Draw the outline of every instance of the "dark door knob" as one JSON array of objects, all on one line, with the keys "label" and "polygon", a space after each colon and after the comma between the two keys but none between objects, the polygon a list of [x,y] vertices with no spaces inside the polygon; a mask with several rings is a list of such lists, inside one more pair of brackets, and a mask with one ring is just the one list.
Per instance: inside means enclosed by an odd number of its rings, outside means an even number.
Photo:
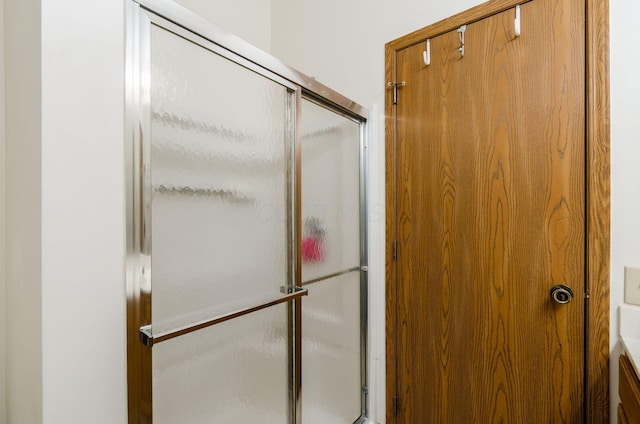
[{"label": "dark door knob", "polygon": [[550,293],[551,297],[556,303],[561,304],[567,304],[573,299],[574,295],[572,289],[565,285],[562,284],[553,286]]}]

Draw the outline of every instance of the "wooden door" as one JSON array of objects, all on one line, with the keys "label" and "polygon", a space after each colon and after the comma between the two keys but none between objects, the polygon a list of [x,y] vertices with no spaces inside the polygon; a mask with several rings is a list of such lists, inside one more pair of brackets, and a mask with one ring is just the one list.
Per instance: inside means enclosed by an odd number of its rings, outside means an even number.
[{"label": "wooden door", "polygon": [[[584,419],[585,167],[585,70],[584,3],[573,0],[534,0],[521,6],[521,36],[514,35],[514,9],[498,13],[467,25],[464,34],[464,57],[460,54],[461,34],[455,29],[430,39],[431,64],[426,66],[423,60],[424,42],[399,51],[395,59],[396,80],[406,84],[398,88],[395,121],[394,167],[395,217],[391,224],[396,235],[395,298],[397,400],[395,415],[400,423],[579,423]],[[551,287],[565,283],[576,294],[572,302],[562,305],[550,300]]]}]

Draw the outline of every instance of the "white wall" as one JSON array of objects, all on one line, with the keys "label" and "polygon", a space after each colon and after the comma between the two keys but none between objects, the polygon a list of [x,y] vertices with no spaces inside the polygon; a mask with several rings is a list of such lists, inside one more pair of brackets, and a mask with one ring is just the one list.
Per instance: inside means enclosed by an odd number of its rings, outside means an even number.
[{"label": "white wall", "polygon": [[215,24],[265,51],[269,52],[271,43],[271,0],[174,0],[179,4],[191,10]]},{"label": "white wall", "polygon": [[41,134],[40,117],[40,53],[39,2],[35,0],[5,0],[5,32],[6,160],[6,331],[6,347],[7,415],[9,423],[37,423],[41,421],[42,407],[41,384],[42,336],[41,325],[41,272],[40,175]]},{"label": "white wall", "polygon": [[108,423],[124,422],[126,414],[124,248],[125,241],[124,226],[124,3],[115,1],[41,0],[42,62],[42,312],[43,413],[45,423],[81,422]]},{"label": "white wall", "polygon": [[[619,323],[618,307],[624,302],[624,266],[640,267],[640,175],[640,144],[638,138],[640,131],[640,121],[638,117],[640,110],[640,81],[637,71],[640,67],[640,32],[637,28],[636,16],[640,16],[640,3],[635,0],[610,0],[611,72],[611,295],[611,345],[613,352],[610,362],[611,366],[611,410],[615,412],[618,402],[617,390],[618,380],[618,356],[621,350],[618,340]],[[612,413],[612,424],[616,414]]]}]

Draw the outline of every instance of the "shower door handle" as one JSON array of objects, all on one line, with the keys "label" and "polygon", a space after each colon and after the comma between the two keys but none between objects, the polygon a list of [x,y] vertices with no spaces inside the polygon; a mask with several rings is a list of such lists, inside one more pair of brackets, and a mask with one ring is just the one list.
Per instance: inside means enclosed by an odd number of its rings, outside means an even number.
[{"label": "shower door handle", "polygon": [[295,291],[280,297],[266,301],[258,305],[248,307],[220,315],[171,330],[153,334],[151,325],[140,327],[139,334],[140,342],[146,346],[151,347],[155,344],[205,328],[267,308],[273,306],[289,301],[298,299],[308,294],[308,290],[300,287],[296,287]]}]

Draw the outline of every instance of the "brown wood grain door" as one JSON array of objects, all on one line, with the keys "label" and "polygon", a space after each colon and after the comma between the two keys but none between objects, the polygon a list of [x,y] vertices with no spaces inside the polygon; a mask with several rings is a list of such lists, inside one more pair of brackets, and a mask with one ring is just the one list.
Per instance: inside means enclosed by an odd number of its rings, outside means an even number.
[{"label": "brown wood grain door", "polygon": [[[396,53],[396,80],[406,84],[398,88],[395,121],[395,168],[395,231],[397,239],[396,296],[397,422],[414,424],[439,423],[582,423],[584,415],[585,243],[585,64],[584,3],[576,0],[534,0],[521,6],[521,37],[514,35],[514,9],[508,10],[466,25],[464,58],[459,51],[460,35],[455,29],[431,39],[431,65],[423,63],[424,42]],[[576,293],[573,301],[563,306],[552,301],[549,290],[556,284],[566,284]]]}]

